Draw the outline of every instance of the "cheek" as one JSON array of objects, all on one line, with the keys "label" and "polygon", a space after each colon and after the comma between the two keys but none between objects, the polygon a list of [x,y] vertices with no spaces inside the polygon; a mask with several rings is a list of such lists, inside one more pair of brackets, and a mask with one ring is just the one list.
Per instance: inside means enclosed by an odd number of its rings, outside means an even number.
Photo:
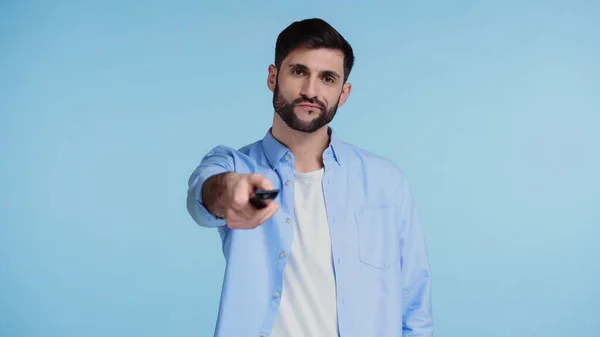
[{"label": "cheek", "polygon": [[324,98],[325,102],[328,107],[332,104],[335,104],[341,98],[340,95],[340,90],[334,89],[330,89]]},{"label": "cheek", "polygon": [[284,95],[284,97],[288,98],[293,97],[297,97],[299,94],[299,87],[293,80],[285,79],[280,78],[279,83],[279,89],[280,93]]}]

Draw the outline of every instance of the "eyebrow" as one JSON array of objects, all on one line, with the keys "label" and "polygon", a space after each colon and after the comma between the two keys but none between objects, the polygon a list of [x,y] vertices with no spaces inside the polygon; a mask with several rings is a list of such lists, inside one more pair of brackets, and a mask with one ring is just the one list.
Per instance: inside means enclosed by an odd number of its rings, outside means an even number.
[{"label": "eyebrow", "polygon": [[[331,76],[336,78],[337,79],[341,78],[341,76],[336,72],[332,70],[324,70],[326,71],[321,71],[320,73],[325,76]],[[307,72],[309,72],[310,71],[308,67],[306,65],[302,64],[291,64],[290,63],[289,68],[294,68],[303,70]]]}]

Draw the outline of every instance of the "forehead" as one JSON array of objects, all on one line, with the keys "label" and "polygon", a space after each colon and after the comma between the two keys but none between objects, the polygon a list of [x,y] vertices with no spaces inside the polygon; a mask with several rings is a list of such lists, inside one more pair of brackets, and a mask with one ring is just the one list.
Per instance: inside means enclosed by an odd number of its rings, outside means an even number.
[{"label": "forehead", "polygon": [[343,74],[344,66],[344,53],[338,50],[322,48],[316,49],[310,49],[300,48],[292,51],[282,62],[284,67],[289,64],[303,64],[311,70],[314,71],[335,71],[340,74]]}]

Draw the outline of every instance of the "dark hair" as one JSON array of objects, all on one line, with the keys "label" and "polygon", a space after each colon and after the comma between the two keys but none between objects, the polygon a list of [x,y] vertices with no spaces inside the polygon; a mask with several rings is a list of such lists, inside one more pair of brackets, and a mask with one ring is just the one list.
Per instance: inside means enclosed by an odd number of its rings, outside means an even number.
[{"label": "dark hair", "polygon": [[278,36],[275,49],[275,66],[279,69],[283,60],[287,57],[289,53],[298,48],[307,48],[312,49],[323,48],[334,49],[342,51],[344,55],[344,82],[346,82],[354,64],[354,56],[352,48],[342,35],[329,24],[323,20],[318,18],[312,18],[294,22],[282,31]]}]

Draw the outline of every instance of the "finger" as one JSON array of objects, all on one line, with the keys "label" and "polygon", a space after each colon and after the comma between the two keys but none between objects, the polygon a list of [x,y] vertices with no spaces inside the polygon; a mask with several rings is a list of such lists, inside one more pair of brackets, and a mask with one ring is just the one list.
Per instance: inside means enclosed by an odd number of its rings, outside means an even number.
[{"label": "finger", "polygon": [[261,212],[265,210],[265,208],[257,208],[249,199],[244,205],[241,211],[246,219],[251,222],[257,217],[259,217]]},{"label": "finger", "polygon": [[242,191],[236,191],[233,197],[233,204],[230,206],[233,208],[237,211],[246,212],[247,206],[249,203],[249,196],[245,193]]},{"label": "finger", "polygon": [[250,203],[244,208],[243,213],[244,211],[244,216],[249,222],[254,224],[259,219],[264,216],[264,215],[267,211],[268,206],[259,209]]},{"label": "finger", "polygon": [[273,201],[268,207],[271,207],[271,209],[267,214],[266,218],[268,219],[270,218],[279,210],[280,206],[279,204]]},{"label": "finger", "polygon": [[259,174],[252,174],[248,176],[249,182],[252,186],[265,190],[270,190],[274,189],[273,185],[269,179]]},{"label": "finger", "polygon": [[251,223],[252,223],[254,227],[256,227],[262,224],[272,217],[277,211],[278,210],[280,206],[276,202],[272,202],[272,203],[262,210],[256,213],[256,216],[252,219]]}]

